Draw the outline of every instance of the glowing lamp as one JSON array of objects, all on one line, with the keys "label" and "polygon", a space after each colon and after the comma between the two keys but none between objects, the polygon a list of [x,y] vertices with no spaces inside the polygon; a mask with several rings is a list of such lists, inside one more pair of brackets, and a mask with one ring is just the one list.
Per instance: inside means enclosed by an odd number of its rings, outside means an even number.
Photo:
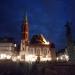
[{"label": "glowing lamp", "polygon": [[69,56],[67,55],[65,55],[66,60],[69,61]]},{"label": "glowing lamp", "polygon": [[11,56],[9,55],[6,56],[7,59],[11,59]]},{"label": "glowing lamp", "polygon": [[25,56],[25,61],[28,62],[35,62],[37,60],[37,56],[36,55],[32,55],[30,54]]}]

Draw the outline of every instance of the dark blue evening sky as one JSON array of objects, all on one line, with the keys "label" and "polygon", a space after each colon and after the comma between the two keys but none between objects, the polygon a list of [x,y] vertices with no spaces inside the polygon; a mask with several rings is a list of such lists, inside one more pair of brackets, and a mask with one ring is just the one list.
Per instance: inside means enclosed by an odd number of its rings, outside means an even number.
[{"label": "dark blue evening sky", "polygon": [[73,23],[71,27],[72,27],[72,32],[73,38],[75,41],[74,37],[75,39],[75,24],[74,26],[75,22],[75,13],[74,15],[75,11],[75,4],[74,6],[75,1],[69,0],[0,0],[0,36],[9,36],[13,37],[18,41],[22,40],[21,39],[21,24],[22,26],[23,18],[26,11],[28,15],[29,24],[30,32],[30,38],[31,38],[33,34],[43,34],[47,39],[48,40],[55,43],[56,47],[59,48],[64,48],[66,44],[65,29],[64,25],[65,25],[68,20],[72,21],[72,23]]}]

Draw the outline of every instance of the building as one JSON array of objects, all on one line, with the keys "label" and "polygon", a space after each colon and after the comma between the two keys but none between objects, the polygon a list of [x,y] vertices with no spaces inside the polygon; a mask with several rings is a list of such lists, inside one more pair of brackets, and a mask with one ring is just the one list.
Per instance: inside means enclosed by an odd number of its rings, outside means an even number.
[{"label": "building", "polygon": [[14,54],[15,48],[16,48],[16,44],[15,44],[13,39],[11,38],[6,37],[2,37],[1,39],[0,37],[0,59],[11,59]]},{"label": "building", "polygon": [[26,62],[31,61],[29,62],[34,61],[48,61],[55,60],[56,59],[55,48],[54,44],[47,41],[46,40],[43,35],[39,34],[41,35],[33,35],[32,39],[30,41],[29,38],[29,26],[27,18],[27,14],[26,17],[24,19],[22,26],[22,37],[20,49],[20,60],[23,61],[28,61]]},{"label": "building", "polygon": [[73,49],[75,52],[75,42],[73,42]]},{"label": "building", "polygon": [[57,61],[61,62],[68,61],[69,61],[69,57],[67,49],[62,49],[56,53],[57,59],[56,57]]},{"label": "building", "polygon": [[67,44],[67,48],[66,48],[68,52],[69,56],[69,60],[71,61],[75,61],[75,43],[73,41],[72,36],[71,27],[72,23],[71,22],[67,22],[66,26],[65,24],[66,28],[66,36]]}]

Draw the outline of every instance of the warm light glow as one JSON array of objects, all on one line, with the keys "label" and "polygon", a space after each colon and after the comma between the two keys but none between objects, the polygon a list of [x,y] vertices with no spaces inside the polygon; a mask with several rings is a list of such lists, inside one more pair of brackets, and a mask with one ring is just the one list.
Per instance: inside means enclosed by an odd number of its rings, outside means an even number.
[{"label": "warm light glow", "polygon": [[41,61],[51,61],[53,59],[49,57],[48,56],[44,57],[43,57],[41,55],[40,60]]},{"label": "warm light glow", "polygon": [[67,54],[63,54],[65,55],[62,55],[56,58],[57,60],[58,62],[58,60],[65,61],[69,61],[69,56]]},{"label": "warm light glow", "polygon": [[6,59],[6,54],[0,54],[0,59]]},{"label": "warm light glow", "polygon": [[17,56],[17,59],[20,60],[20,56]]},{"label": "warm light glow", "polygon": [[53,59],[49,58],[41,58],[40,61],[51,61]]},{"label": "warm light glow", "polygon": [[16,44],[14,44],[14,47],[16,47]]},{"label": "warm light glow", "polygon": [[18,58],[14,57],[13,56],[12,61],[16,62],[18,60],[16,59]]},{"label": "warm light glow", "polygon": [[9,55],[5,56],[8,58],[6,59],[11,59],[11,56]]},{"label": "warm light glow", "polygon": [[59,58],[57,56],[56,60],[58,61]]},{"label": "warm light glow", "polygon": [[0,54],[0,59],[11,59],[11,55],[4,54]]},{"label": "warm light glow", "polygon": [[[37,61],[38,56],[37,56],[33,54],[27,54],[29,55],[25,55],[25,57],[24,61],[28,62],[33,62]],[[51,58],[47,55],[45,56],[47,57],[40,56],[40,61],[51,61],[53,59]],[[21,56],[16,57],[21,61],[23,61],[20,57]],[[14,58],[14,60],[15,60],[15,59]]]},{"label": "warm light glow", "polygon": [[64,59],[62,55],[60,58],[62,61]]},{"label": "warm light glow", "polygon": [[65,55],[66,60],[69,61],[69,56],[67,55]]},{"label": "warm light glow", "polygon": [[45,44],[48,45],[49,45],[49,42],[46,41]]},{"label": "warm light glow", "polygon": [[[47,41],[46,40],[43,35],[41,35],[43,39],[43,42],[42,43],[47,45],[51,44]],[[43,42],[44,42],[44,43]]]},{"label": "warm light glow", "polygon": [[44,44],[50,45],[49,44],[49,42],[45,40],[47,39],[43,38]]},{"label": "warm light glow", "polygon": [[37,56],[35,55],[33,55],[29,54],[31,55],[26,55],[25,57],[25,61],[28,62],[35,62],[37,60]]},{"label": "warm light glow", "polygon": [[[19,56],[14,56],[12,57],[12,61],[17,62],[18,61],[22,61],[21,56],[17,55]],[[23,61],[24,61],[24,60],[23,59]]]}]

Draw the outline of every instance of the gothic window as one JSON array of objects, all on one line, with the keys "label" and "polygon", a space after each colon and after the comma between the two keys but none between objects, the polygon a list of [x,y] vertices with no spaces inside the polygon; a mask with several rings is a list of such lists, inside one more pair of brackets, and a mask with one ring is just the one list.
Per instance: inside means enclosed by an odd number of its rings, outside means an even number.
[{"label": "gothic window", "polygon": [[48,47],[44,47],[43,50],[43,54],[46,55],[47,55],[48,51],[49,53],[49,48]]},{"label": "gothic window", "polygon": [[36,55],[40,55],[41,48],[39,47],[37,47],[36,50]]},{"label": "gothic window", "polygon": [[25,55],[23,55],[22,54],[21,59],[25,59]]},{"label": "gothic window", "polygon": [[34,53],[34,49],[35,48],[31,47],[29,49],[29,54],[33,54]]}]

